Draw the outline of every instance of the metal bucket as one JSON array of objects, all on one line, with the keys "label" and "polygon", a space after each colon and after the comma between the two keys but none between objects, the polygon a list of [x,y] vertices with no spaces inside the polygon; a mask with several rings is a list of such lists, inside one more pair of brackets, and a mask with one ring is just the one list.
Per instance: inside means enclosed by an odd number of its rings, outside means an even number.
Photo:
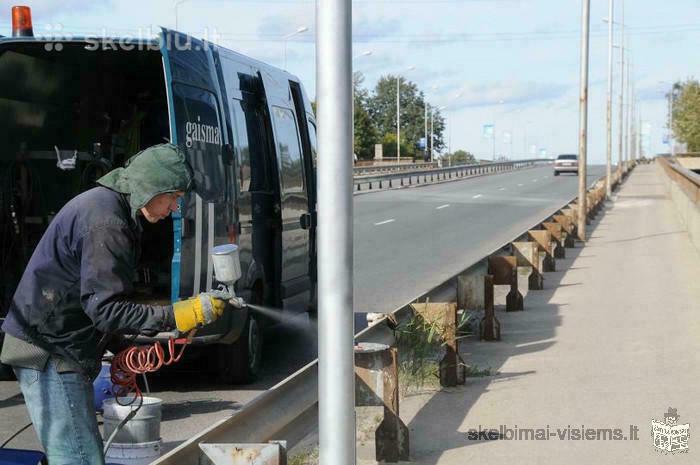
[{"label": "metal bucket", "polygon": [[162,440],[157,441],[129,444],[112,443],[105,456],[105,461],[107,465],[148,465],[156,459],[160,457],[162,450]]},{"label": "metal bucket", "polygon": [[[149,443],[160,440],[160,428],[162,409],[162,400],[154,397],[143,397],[143,403],[141,407],[132,419],[127,422],[117,434],[114,439],[114,443],[125,444]],[[103,404],[104,432],[105,442],[120,423],[132,410],[136,409],[136,405],[126,406],[119,405],[114,398],[104,400]],[[127,398],[121,398],[121,402],[126,402]]]}]

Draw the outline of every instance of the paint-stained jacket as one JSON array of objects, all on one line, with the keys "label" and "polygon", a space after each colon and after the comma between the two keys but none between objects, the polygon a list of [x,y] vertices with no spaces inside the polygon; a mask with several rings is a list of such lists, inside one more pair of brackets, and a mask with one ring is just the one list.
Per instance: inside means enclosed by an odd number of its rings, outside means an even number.
[{"label": "paint-stained jacket", "polygon": [[154,306],[132,303],[127,299],[133,290],[133,280],[140,251],[140,228],[133,216],[128,195],[100,186],[85,192],[74,198],[61,209],[49,226],[34,252],[18,286],[2,329],[9,334],[38,346],[51,353],[78,363],[86,375],[95,376],[99,370],[101,353],[98,353],[98,343],[104,333],[118,333],[171,330],[175,325],[171,306]]}]

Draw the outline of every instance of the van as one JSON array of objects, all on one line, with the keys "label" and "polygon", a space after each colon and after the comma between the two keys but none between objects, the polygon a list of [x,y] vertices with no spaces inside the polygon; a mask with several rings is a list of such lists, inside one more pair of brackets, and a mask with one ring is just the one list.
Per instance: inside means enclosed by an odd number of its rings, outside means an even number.
[{"label": "van", "polygon": [[[0,317],[4,315],[29,257],[55,213],[72,197],[95,186],[95,180],[144,148],[169,140],[183,149],[194,171],[196,189],[182,200],[179,212],[156,224],[144,223],[142,253],[135,278],[137,301],[161,304],[183,299],[217,287],[209,251],[216,245],[231,243],[239,245],[242,276],[234,289],[245,301],[293,312],[312,311],[316,292],[315,174],[316,128],[311,104],[299,79],[291,74],[206,41],[164,28],[155,40],[127,40],[86,38],[57,40],[31,37],[0,37],[0,179]],[[248,382],[260,372],[263,320],[245,310],[230,310],[214,324],[197,331],[191,343],[214,345],[216,366],[211,367],[225,382]],[[153,337],[138,336],[141,342],[164,341],[177,335],[163,332]]]}]

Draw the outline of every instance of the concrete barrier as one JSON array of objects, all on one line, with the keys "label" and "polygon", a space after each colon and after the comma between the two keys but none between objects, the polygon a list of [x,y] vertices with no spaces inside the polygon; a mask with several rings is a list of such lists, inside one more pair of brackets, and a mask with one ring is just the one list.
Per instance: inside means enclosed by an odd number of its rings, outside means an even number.
[{"label": "concrete barrier", "polygon": [[660,177],[663,181],[673,203],[678,217],[681,223],[690,236],[692,242],[698,251],[700,251],[700,180],[693,172],[683,168],[675,170],[670,165],[668,160],[657,157],[657,164],[664,170],[665,174],[660,174]]}]

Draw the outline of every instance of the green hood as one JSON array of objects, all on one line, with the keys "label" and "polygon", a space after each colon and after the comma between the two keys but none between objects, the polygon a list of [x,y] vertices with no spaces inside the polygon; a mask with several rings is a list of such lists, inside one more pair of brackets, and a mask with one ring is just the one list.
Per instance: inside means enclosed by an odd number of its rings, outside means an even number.
[{"label": "green hood", "polygon": [[192,174],[183,152],[174,145],[170,144],[160,144],[148,148],[136,154],[127,161],[124,168],[117,168],[97,180],[98,184],[123,194],[129,195],[132,218],[136,219],[139,210],[143,207],[154,197],[159,194],[178,191],[188,191],[192,186]]}]

